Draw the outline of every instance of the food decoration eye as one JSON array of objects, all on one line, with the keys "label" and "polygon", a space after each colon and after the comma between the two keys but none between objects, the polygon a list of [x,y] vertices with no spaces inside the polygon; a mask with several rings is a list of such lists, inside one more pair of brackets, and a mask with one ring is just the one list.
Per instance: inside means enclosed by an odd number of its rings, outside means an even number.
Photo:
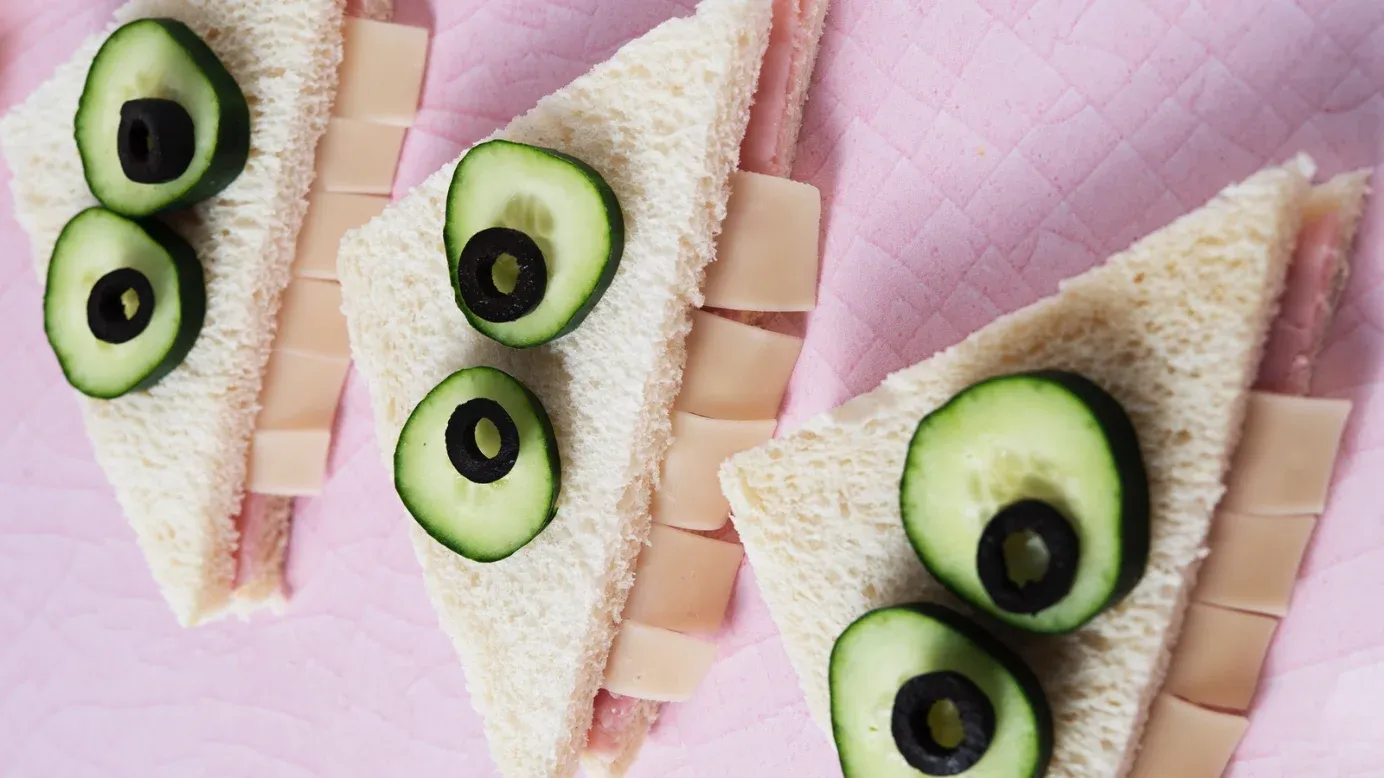
[{"label": "food decoration eye", "polygon": [[182,362],[195,342],[203,323],[206,303],[203,270],[193,249],[172,231],[156,222],[138,222],[95,206],[71,219],[58,237],[48,269],[44,301],[45,332],[69,384],[91,397],[111,398],[154,385]]},{"label": "food decoration eye", "polygon": [[133,218],[191,206],[220,192],[240,175],[248,158],[250,129],[249,110],[243,92],[215,54],[200,37],[183,23],[170,19],[139,19],[117,29],[103,42],[90,67],[75,117],[75,136],[87,183],[94,196],[108,209]]},{"label": "food decoration eye", "polygon": [[1032,671],[1024,661],[962,615],[938,604],[923,603],[872,610],[851,624],[835,642],[828,665],[832,728],[845,778],[909,778],[919,776],[1006,776],[1032,778],[1045,773],[1053,747],[1053,726],[1048,700]]},{"label": "food decoration eye", "polygon": [[601,175],[578,159],[553,150],[495,139],[472,148],[457,165],[447,197],[444,241],[456,303],[474,328],[499,343],[520,349],[540,345],[574,331],[593,309],[613,279],[623,252],[624,218],[615,195]]},{"label": "food decoration eye", "polygon": [[554,430],[540,400],[517,379],[493,367],[475,367],[459,370],[442,381],[419,402],[404,425],[394,451],[394,485],[407,509],[424,530],[446,547],[473,561],[492,562],[508,557],[537,537],[554,517],[561,483],[561,468]]},{"label": "food decoration eye", "polygon": [[1133,424],[1119,403],[1096,384],[1073,372],[1045,371],[996,377],[970,386],[920,422],[910,444],[900,486],[900,506],[907,538],[928,570],[948,589],[975,607],[1011,625],[1039,633],[1066,633],[1078,628],[1129,593],[1144,574],[1150,538],[1148,481]]}]

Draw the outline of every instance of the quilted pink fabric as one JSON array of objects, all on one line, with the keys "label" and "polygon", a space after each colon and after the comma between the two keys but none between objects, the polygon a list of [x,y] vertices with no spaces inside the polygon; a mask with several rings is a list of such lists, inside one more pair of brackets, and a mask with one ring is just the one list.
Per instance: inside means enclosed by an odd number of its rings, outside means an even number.
[{"label": "quilted pink fabric", "polygon": [[[785,410],[787,427],[839,402],[995,318],[1053,291],[1058,282],[1194,206],[1230,180],[1299,149],[1313,153],[1327,173],[1379,162],[1384,152],[1384,3],[1367,0],[835,0],[794,172],[825,195],[823,289]],[[288,572],[296,594],[287,617],[180,631],[158,596],[81,431],[78,410],[43,339],[38,285],[6,191],[0,192],[0,750],[0,775],[34,777],[493,775],[457,663],[425,599],[398,506],[373,440],[367,399],[357,378],[347,384],[326,494],[299,503]],[[1250,730],[1230,771],[1234,778],[1384,776],[1384,730],[1377,715],[1384,692],[1384,520],[1376,486],[1384,458],[1384,199],[1375,199],[1350,288],[1319,375],[1318,392],[1356,400],[1332,503],[1308,558],[1291,613],[1279,631]],[[398,192],[652,25],[691,7],[689,0],[399,0],[398,20],[435,30],[421,117],[405,148]],[[669,707],[635,776],[838,777],[829,740],[811,722],[749,570],[742,573],[716,667],[695,701]],[[15,104],[104,19],[117,0],[5,0],[0,6],[0,110]]]}]

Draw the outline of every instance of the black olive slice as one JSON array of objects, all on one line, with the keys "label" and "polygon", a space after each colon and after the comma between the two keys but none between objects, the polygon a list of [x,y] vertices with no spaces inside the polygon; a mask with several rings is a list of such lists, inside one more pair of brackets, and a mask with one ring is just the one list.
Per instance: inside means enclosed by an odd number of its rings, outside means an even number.
[{"label": "black olive slice", "polygon": [[[478,232],[469,239],[462,250],[457,267],[457,283],[463,300],[472,313],[489,322],[508,322],[515,321],[534,309],[543,300],[548,278],[547,267],[542,253],[535,241],[522,231],[500,227],[492,227]],[[518,272],[512,291],[504,292],[497,288],[493,275],[496,264],[506,254],[517,262]]]},{"label": "black olive slice", "polygon": [[[1061,512],[1046,502],[1034,499],[1024,499],[1006,506],[987,524],[980,538],[977,551],[977,569],[982,585],[997,607],[1010,613],[1035,614],[1061,601],[1072,589],[1075,582],[1079,557],[1079,539],[1074,529]],[[1035,580],[1017,581],[1007,558],[1006,544],[1028,533],[1036,536],[1047,551],[1046,566]]]},{"label": "black olive slice", "polygon": [[[87,319],[92,335],[105,343],[118,344],[128,342],[142,333],[152,320],[155,302],[153,287],[146,275],[133,268],[123,267],[106,273],[93,286],[87,301]],[[131,312],[127,307],[127,295],[134,294],[134,308]]]},{"label": "black olive slice", "polygon": [[186,109],[176,101],[157,98],[144,98],[127,101],[121,107],[117,143],[119,160],[126,177],[137,183],[160,184],[177,179],[187,170],[193,159],[196,146],[196,137],[193,119]]},{"label": "black olive slice", "polygon": [[[927,775],[946,776],[963,773],[980,761],[990,746],[996,730],[995,710],[990,700],[976,684],[964,675],[954,671],[936,671],[915,676],[901,686],[895,698],[891,724],[892,733],[899,751],[911,766]],[[954,708],[961,730],[961,740],[950,747],[938,741],[932,720],[936,706],[949,702]]]},{"label": "black olive slice", "polygon": [[[484,397],[472,399],[456,407],[449,420],[445,432],[445,439],[448,457],[458,473],[474,483],[486,484],[498,481],[512,470],[519,458],[519,435],[517,426],[512,418],[498,402]],[[489,420],[498,431],[500,442],[499,451],[493,456],[488,456],[481,450],[477,440],[477,429],[482,420]]]}]

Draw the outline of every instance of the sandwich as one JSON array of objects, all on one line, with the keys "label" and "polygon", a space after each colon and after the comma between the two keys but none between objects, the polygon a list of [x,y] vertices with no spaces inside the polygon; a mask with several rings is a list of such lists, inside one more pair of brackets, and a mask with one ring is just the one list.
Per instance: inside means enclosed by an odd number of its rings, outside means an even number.
[{"label": "sandwich", "polygon": [[314,494],[324,479],[334,412],[350,361],[335,275],[335,244],[344,228],[362,223],[386,204],[404,131],[412,119],[421,83],[427,31],[384,23],[390,4],[376,1],[346,17],[341,0],[136,0],[116,10],[109,29],[86,40],[73,57],[0,122],[0,145],[11,169],[16,216],[30,238],[35,269],[44,286],[45,329],[59,367],[76,391],[92,446],[163,595],[180,624],[195,625],[223,615],[283,605],[282,572],[293,497]]},{"label": "sandwich", "polygon": [[1347,173],[1314,187],[1311,159],[1301,157],[1229,186],[1207,203],[1059,287],[1057,294],[1004,317],[787,435],[729,458],[719,473],[737,528],[817,724],[833,736],[844,775],[1217,776],[1224,769],[1240,736],[1276,616],[1284,613],[1314,515],[1322,510],[1349,403],[1302,396],[1346,276],[1346,262],[1367,193],[1367,173]]},{"label": "sandwich", "polygon": [[715,467],[726,453],[767,439],[802,340],[756,328],[711,311],[806,311],[816,302],[818,193],[787,178],[826,3],[704,0],[693,15],[660,25],[445,166],[372,221],[342,238],[338,263],[352,352],[372,398],[378,440],[408,521],[430,598],[462,661],[472,702],[483,718],[491,757],[505,776],[569,776],[584,762],[589,775],[621,775],[633,761],[661,704],[690,697],[716,655],[712,635],[721,623],[742,556],[739,545],[706,535],[725,525],[728,509],[715,486]]}]

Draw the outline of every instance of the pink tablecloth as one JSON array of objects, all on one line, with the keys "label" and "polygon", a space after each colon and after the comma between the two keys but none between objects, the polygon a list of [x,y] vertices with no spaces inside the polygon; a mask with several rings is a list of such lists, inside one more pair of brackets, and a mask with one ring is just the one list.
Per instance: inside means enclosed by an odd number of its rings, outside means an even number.
[{"label": "pink tablecloth", "polygon": [[[823,293],[785,412],[790,425],[863,389],[996,317],[1052,291],[1057,282],[1193,206],[1229,180],[1300,148],[1314,153],[1327,172],[1379,163],[1384,146],[1384,3],[1372,0],[834,0],[795,175],[822,188],[825,202]],[[347,386],[326,494],[300,503],[288,571],[296,593],[287,617],[180,631],[158,596],[82,434],[77,408],[42,337],[38,286],[5,190],[0,197],[0,769],[5,776],[491,776],[458,665],[426,602],[398,508],[374,444],[364,387],[354,377]],[[1251,727],[1231,773],[1236,778],[1384,776],[1384,617],[1384,519],[1376,483],[1384,468],[1384,379],[1384,198],[1375,202],[1352,284],[1325,359],[1318,391],[1357,401],[1333,501],[1306,564],[1291,614],[1280,631]],[[458,151],[651,26],[690,7],[692,0],[400,0],[399,20],[436,30],[420,121],[407,142],[398,189],[405,190]],[[717,666],[694,702],[669,707],[636,776],[839,776],[828,739],[810,721],[750,572],[742,574]],[[0,6],[0,111],[16,103],[103,20],[114,0],[5,0]]]}]

